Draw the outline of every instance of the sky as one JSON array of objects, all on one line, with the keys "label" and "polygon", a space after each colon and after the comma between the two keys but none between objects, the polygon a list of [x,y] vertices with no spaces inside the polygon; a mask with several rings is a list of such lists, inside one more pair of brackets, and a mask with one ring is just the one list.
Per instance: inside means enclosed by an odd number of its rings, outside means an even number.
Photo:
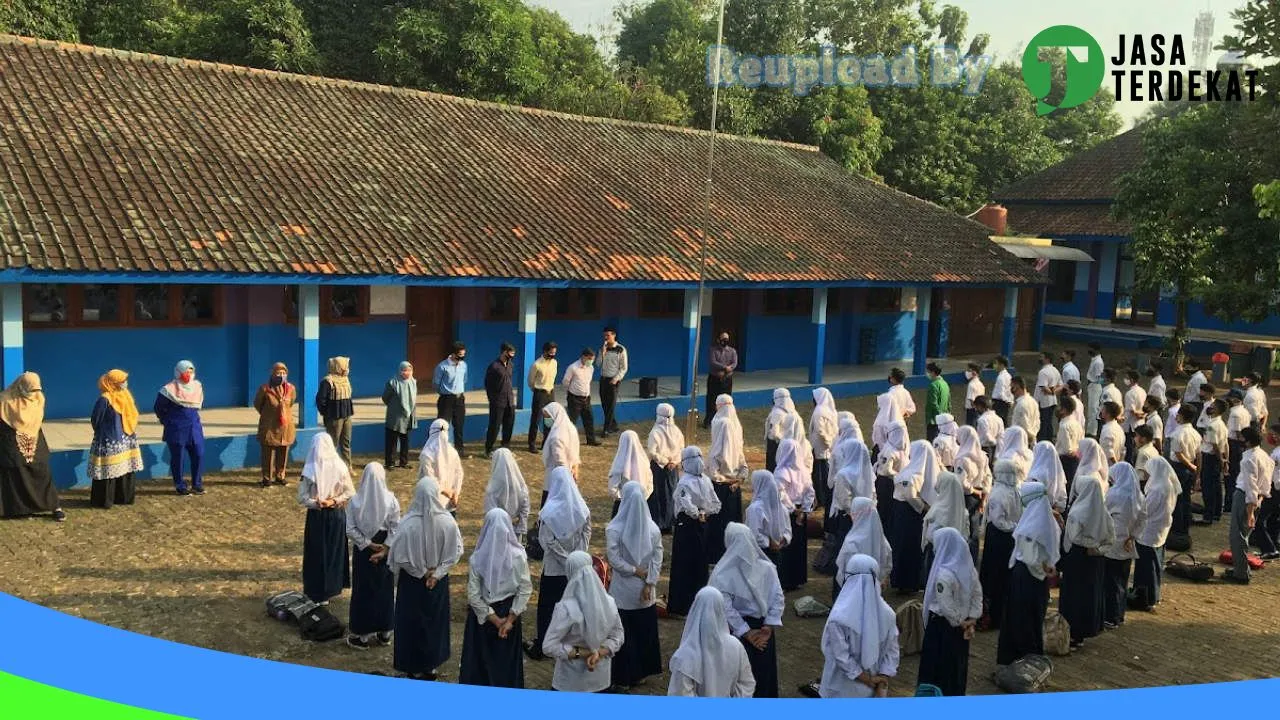
[{"label": "sky", "polygon": [[[1018,52],[1039,31],[1052,25],[1069,24],[1081,27],[1097,39],[1108,58],[1117,52],[1118,35],[1182,34],[1189,60],[1194,36],[1194,24],[1198,14],[1207,10],[1215,15],[1215,42],[1233,30],[1231,12],[1245,5],[1245,0],[939,0],[938,5],[953,4],[969,13],[969,35],[987,32],[991,37],[990,51],[1006,57]],[[576,30],[599,36],[603,28],[612,25],[613,0],[527,0],[530,4],[553,8],[566,18]],[[1116,107],[1129,123],[1145,110],[1147,104],[1125,101]],[[1109,75],[1103,87],[1112,87]],[[1210,59],[1215,59],[1221,53],[1213,53]]]}]

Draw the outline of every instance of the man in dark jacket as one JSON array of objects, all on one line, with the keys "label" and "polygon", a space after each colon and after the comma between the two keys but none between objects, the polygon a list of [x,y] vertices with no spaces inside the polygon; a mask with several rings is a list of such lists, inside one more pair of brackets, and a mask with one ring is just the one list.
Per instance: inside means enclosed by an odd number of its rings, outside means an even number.
[{"label": "man in dark jacket", "polygon": [[485,444],[485,457],[489,458],[492,452],[500,423],[502,428],[502,438],[501,447],[505,448],[509,447],[513,429],[515,408],[515,401],[512,380],[512,363],[516,353],[514,346],[505,342],[501,345],[499,357],[488,366],[485,376],[485,386],[489,407],[489,418]]}]

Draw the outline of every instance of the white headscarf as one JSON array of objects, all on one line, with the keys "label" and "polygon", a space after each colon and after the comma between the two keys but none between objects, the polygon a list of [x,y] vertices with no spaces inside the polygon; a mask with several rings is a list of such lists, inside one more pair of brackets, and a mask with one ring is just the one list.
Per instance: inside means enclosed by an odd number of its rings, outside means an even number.
[{"label": "white headscarf", "polygon": [[910,486],[909,496],[919,498],[929,505],[933,505],[937,499],[936,483],[941,470],[937,460],[937,456],[931,444],[925,440],[917,440],[911,444],[908,464],[895,477],[895,485]]},{"label": "white headscarf", "polygon": [[1060,558],[1060,546],[1061,530],[1053,517],[1049,499],[1044,485],[1035,481],[1027,481],[1019,489],[1022,511],[1018,523],[1013,532],[1015,540],[1015,548],[1008,565],[1012,568],[1015,562],[1025,560],[1021,550],[1021,540],[1026,539],[1032,540],[1041,546],[1046,552],[1046,562],[1050,565],[1056,565]]},{"label": "white headscarf", "polygon": [[1096,475],[1077,475],[1072,486],[1076,495],[1068,513],[1062,547],[1064,552],[1069,551],[1075,544],[1104,551],[1115,541],[1114,530],[1111,517],[1107,510],[1101,479]]},{"label": "white headscarf", "polygon": [[828,617],[821,644],[824,655],[832,656],[834,652],[827,630],[839,625],[855,637],[852,647],[857,651],[856,667],[877,668],[885,647],[897,628],[895,611],[881,598],[880,566],[874,558],[865,554],[854,554],[839,571],[844,575],[844,582]]},{"label": "white headscarf", "polygon": [[656,414],[655,423],[648,436],[649,443],[655,446],[661,455],[667,457],[677,456],[685,446],[685,440],[682,432],[674,421],[675,410],[671,404],[661,403],[656,408]]},{"label": "white headscarf", "polygon": [[542,455],[545,468],[550,471],[554,456],[554,449],[558,444],[564,447],[570,466],[580,463],[580,442],[577,428],[569,418],[563,406],[556,402],[551,402],[546,405],[543,410],[544,417],[548,417],[552,420],[550,427],[546,429]]},{"label": "white headscarf", "polygon": [[877,446],[884,442],[888,428],[892,423],[904,421],[904,413],[896,393],[889,391],[877,396],[877,416],[873,422],[872,439],[873,446]]},{"label": "white headscarf", "polygon": [[618,514],[608,523],[607,532],[616,535],[627,559],[634,567],[642,567],[648,564],[654,551],[653,539],[659,536],[659,530],[653,520],[642,488],[634,482],[628,482],[622,486]]},{"label": "white headscarf", "polygon": [[959,445],[957,436],[958,428],[953,416],[949,414],[939,414],[936,419],[939,434],[935,438],[933,442],[935,449],[938,453],[940,462],[947,467],[952,467],[956,466],[959,449]]},{"label": "white headscarf", "polygon": [[1022,463],[1024,467],[1029,467],[1034,455],[1029,447],[1029,439],[1025,430],[1018,426],[1011,426],[1006,429],[999,439],[995,459],[1006,459]]},{"label": "white headscarf", "polygon": [[758,470],[752,473],[752,499],[749,506],[758,508],[765,524],[763,532],[769,539],[782,545],[791,541],[792,525],[789,514],[783,503],[780,490],[772,473],[766,470]]},{"label": "white headscarf", "polygon": [[[1079,448],[1079,463],[1075,477],[1078,478],[1083,475],[1093,475],[1099,478],[1109,478],[1109,464],[1101,447],[1093,438],[1085,438],[1080,441]],[[1074,482],[1070,493],[1073,500],[1078,493],[1078,487]],[[1103,486],[1102,491],[1105,497],[1107,488]]]},{"label": "white headscarf", "polygon": [[[871,499],[859,497],[853,501],[850,514],[851,526],[843,542],[838,556],[845,555],[850,548],[858,553],[870,556],[877,560],[886,576],[892,565],[892,549],[884,531],[875,502]],[[836,577],[839,582],[843,582],[843,575],[838,570]]]},{"label": "white headscarf", "polygon": [[834,477],[832,504],[832,511],[850,511],[853,499],[857,497],[876,498],[875,484],[876,477],[870,461],[869,450],[860,440],[850,440],[845,444],[848,459],[841,469]]},{"label": "white headscarf", "polygon": [[729,697],[739,671],[741,644],[729,631],[725,611],[725,602],[722,593],[714,587],[706,586],[698,591],[685,622],[680,643],[670,661],[670,670],[690,678],[699,686],[706,697]]},{"label": "white headscarf", "polygon": [[746,467],[742,426],[738,418],[732,397],[725,393],[716,398],[717,412],[711,423],[711,439],[710,457],[713,467],[723,468],[731,474]]},{"label": "white headscarf", "polygon": [[800,452],[800,444],[795,440],[787,438],[781,441],[778,448],[773,475],[780,489],[786,494],[793,504],[798,505],[802,500],[806,487],[812,484],[812,478],[804,472]]},{"label": "white headscarf", "polygon": [[1146,469],[1148,476],[1144,491],[1145,497],[1145,522],[1137,542],[1149,547],[1156,548],[1164,546],[1172,524],[1172,514],[1182,490],[1181,485],[1174,470],[1166,458],[1157,456],[1147,462]]},{"label": "white headscarf", "polygon": [[988,523],[1005,532],[1011,532],[1017,525],[1021,516],[1022,508],[1018,492],[1019,487],[1017,469],[1011,461],[1001,460],[996,463],[994,474],[994,483],[986,505],[985,519]]},{"label": "white headscarf", "polygon": [[607,592],[593,566],[591,556],[583,551],[573,551],[568,557],[566,563],[566,574],[568,581],[561,603],[571,603],[566,605],[571,625],[578,627],[584,646],[592,648],[600,648],[617,618],[617,608],[614,600]]},{"label": "white headscarf", "polygon": [[1043,484],[1052,506],[1060,509],[1065,508],[1068,500],[1067,495],[1067,479],[1060,457],[1054,444],[1047,441],[1041,441],[1035,446],[1032,463],[1026,474],[1026,478]]},{"label": "white headscarf", "polygon": [[957,475],[948,471],[939,473],[936,485],[937,497],[935,502],[931,503],[925,518],[925,523],[922,541],[922,549],[931,542],[941,528],[948,527],[955,528],[968,538],[969,532],[969,515],[965,505],[963,487]]},{"label": "white headscarf", "polygon": [[728,523],[725,533],[725,553],[710,574],[709,585],[737,598],[750,598],[754,603],[754,611],[746,614],[757,617],[765,617],[769,608],[769,601],[772,593],[771,572],[776,572],[773,565],[755,541],[751,532],[746,526],[739,523]]},{"label": "white headscarf", "polygon": [[797,412],[792,412],[785,415],[780,424],[780,436],[783,440],[788,439],[793,439],[797,441],[807,440],[807,432],[803,420]]},{"label": "white headscarf", "polygon": [[526,553],[515,532],[510,517],[503,509],[495,507],[486,512],[476,545],[469,563],[483,581],[483,586],[492,596],[505,597],[515,594],[518,583],[514,575],[517,559],[526,557]]},{"label": "white headscarf", "polygon": [[812,394],[815,406],[810,419],[809,434],[817,437],[820,425],[827,422],[838,430],[838,415],[834,399],[830,391],[824,387],[819,387],[814,390]]},{"label": "white headscarf", "polygon": [[773,405],[766,420],[765,429],[767,442],[769,429],[776,426],[780,429],[785,418],[789,415],[795,414],[795,407],[789,392],[786,388],[778,388],[773,391]]},{"label": "white headscarf", "polygon": [[989,459],[981,447],[979,436],[976,429],[970,426],[961,426],[957,432],[957,439],[958,445],[954,466],[957,473],[962,475],[962,479],[970,489],[988,490],[991,486],[990,469]]},{"label": "white headscarf", "polygon": [[539,513],[539,522],[547,525],[557,539],[566,540],[580,532],[590,520],[590,512],[569,469],[561,466],[555,468],[548,474],[546,483],[548,496]]},{"label": "white headscarf", "polygon": [[331,436],[327,433],[321,432],[315,435],[302,471],[302,476],[311,480],[315,487],[315,499],[320,501],[336,497],[341,494],[344,485],[350,478],[350,470],[338,454]]},{"label": "white headscarf", "polygon": [[840,411],[837,415],[838,429],[837,444],[846,440],[855,439],[865,443],[860,425],[854,413],[847,411]]},{"label": "white headscarf", "polygon": [[529,493],[526,482],[512,452],[506,448],[499,448],[492,454],[491,475],[484,498],[484,509],[486,513],[492,508],[500,508],[506,511],[514,523],[520,519],[517,515],[520,511],[522,499],[527,503]]},{"label": "white headscarf", "polygon": [[936,416],[935,420],[941,435],[945,435],[953,437],[957,437],[959,427],[953,415],[948,413],[944,413]]},{"label": "white headscarf", "polygon": [[348,510],[354,525],[365,537],[372,538],[380,532],[389,528],[393,521],[399,521],[400,508],[397,498],[386,488],[386,471],[380,463],[372,462],[365,466],[357,493],[350,502]]},{"label": "white headscarf", "polygon": [[451,484],[461,466],[461,459],[448,438],[450,426],[448,422],[442,419],[436,419],[431,423],[427,440],[420,454],[419,478],[429,476]]},{"label": "white headscarf", "polygon": [[425,477],[417,483],[409,510],[388,542],[387,567],[394,574],[401,569],[416,578],[423,578],[431,571],[447,561],[455,561],[463,552],[456,522],[440,502],[438,485],[433,477]]},{"label": "white headscarf", "polygon": [[926,623],[938,586],[941,573],[946,572],[953,576],[960,586],[960,597],[968,598],[979,581],[977,571],[974,565],[966,537],[953,527],[941,527],[933,536],[934,561],[929,573],[922,610]]},{"label": "white headscarf", "polygon": [[637,482],[644,492],[646,498],[653,493],[653,478],[649,459],[635,430],[626,430],[621,434],[617,450],[609,474],[608,482],[611,491],[620,492],[619,488],[628,481]]},{"label": "white headscarf", "polygon": [[[1105,498],[1105,506],[1112,519],[1114,530],[1118,533],[1125,532],[1140,521],[1145,502],[1134,467],[1126,462],[1121,462],[1111,466],[1110,471],[1111,486]],[[1117,536],[1118,546],[1124,541]],[[1122,548],[1112,548],[1117,551]]]},{"label": "white headscarf", "polygon": [[718,505],[718,499],[711,481],[705,474],[706,464],[700,448],[692,445],[683,449],[681,453],[681,473],[677,486],[677,491],[683,487],[698,508],[710,508]]}]

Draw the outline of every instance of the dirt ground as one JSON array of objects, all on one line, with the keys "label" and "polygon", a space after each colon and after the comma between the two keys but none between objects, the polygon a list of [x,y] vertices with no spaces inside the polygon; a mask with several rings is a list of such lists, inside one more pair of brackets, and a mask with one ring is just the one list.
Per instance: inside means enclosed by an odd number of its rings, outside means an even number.
[{"label": "dirt ground", "polygon": [[[101,512],[88,509],[88,491],[71,491],[64,500],[69,522],[59,526],[43,518],[0,522],[0,590],[86,619],[177,642],[273,660],[359,672],[392,673],[390,648],[354,652],[341,642],[314,644],[301,641],[295,628],[265,616],[263,600],[285,589],[299,589],[304,512],[295,502],[295,487],[259,489],[253,473],[231,473],[208,478],[206,497],[176,497],[166,482],[143,485],[136,505]],[[1253,585],[1191,584],[1169,579],[1164,602],[1155,613],[1132,613],[1123,627],[1093,640],[1071,657],[1057,658],[1049,689],[1057,691],[1120,688],[1253,679],[1273,675],[1280,652],[1280,562],[1256,574]],[[819,643],[825,620],[796,618],[791,604],[806,593],[828,600],[830,579],[812,574],[807,587],[788,594],[788,610],[779,636],[782,694],[795,697],[799,684],[818,677],[823,663]],[[488,477],[488,462],[477,457],[464,462],[467,475],[459,520],[467,546],[463,564],[453,571],[452,658],[442,669],[446,680],[456,679],[465,617],[465,562],[478,534],[482,493]],[[595,528],[591,551],[602,554],[609,505],[604,487],[617,440],[611,437],[602,448],[583,448],[582,490],[592,509]],[[989,678],[994,668],[996,633],[979,634],[971,649],[969,693],[998,693]],[[763,410],[742,412],[751,466],[762,466]],[[1195,550],[1207,561],[1228,545],[1225,525],[1194,529]],[[516,438],[516,456],[528,479],[535,506],[543,484],[540,459],[523,451],[523,438]],[[892,693],[912,694],[916,681],[917,657],[904,658]],[[549,688],[552,662],[526,662],[526,681],[529,688]],[[415,476],[413,469],[391,471],[389,483],[406,509]],[[874,398],[838,400],[840,408],[854,411],[868,432],[874,415]],[[663,656],[668,658],[679,642],[682,620],[660,621]],[[665,694],[668,677],[651,679],[635,693]],[[330,608],[345,621],[348,595],[344,593]],[[913,437],[924,432],[919,415],[910,423]],[[808,398],[799,398],[802,415],[811,410]],[[528,639],[533,621],[531,612],[525,624]],[[1273,402],[1273,417],[1280,417],[1280,403]],[[696,441],[705,447],[710,442],[704,433]],[[359,457],[357,467],[376,458]],[[631,426],[644,436],[648,427]]]}]

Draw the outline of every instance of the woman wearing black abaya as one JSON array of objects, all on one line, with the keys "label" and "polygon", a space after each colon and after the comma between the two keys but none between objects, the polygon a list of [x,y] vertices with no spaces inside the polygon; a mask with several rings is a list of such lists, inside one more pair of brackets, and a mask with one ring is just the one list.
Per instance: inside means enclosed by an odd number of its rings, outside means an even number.
[{"label": "woman wearing black abaya", "polygon": [[49,513],[55,521],[62,522],[67,515],[62,511],[49,464],[49,449],[41,428],[44,416],[45,400],[39,376],[34,373],[25,371],[0,396],[0,517],[10,518]]}]

